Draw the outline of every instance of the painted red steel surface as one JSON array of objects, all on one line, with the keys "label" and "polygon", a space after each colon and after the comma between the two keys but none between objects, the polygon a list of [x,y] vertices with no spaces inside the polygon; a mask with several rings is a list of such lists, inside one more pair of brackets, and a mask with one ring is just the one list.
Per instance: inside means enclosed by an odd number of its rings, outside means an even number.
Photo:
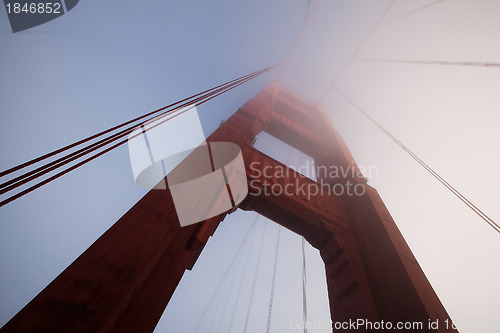
[{"label": "painted red steel surface", "polygon": [[[258,192],[266,186],[276,183],[291,188],[315,183],[291,171],[287,177],[264,178],[251,164],[274,169],[285,166],[253,148],[252,144],[257,134],[264,131],[313,157],[317,166],[357,167],[347,147],[320,108],[310,105],[282,89],[276,84],[272,84],[243,106],[211,135],[207,140],[233,142],[241,147],[246,167],[250,193],[238,208],[254,211],[305,237],[319,251],[325,263],[332,321],[341,323],[364,318],[373,322],[423,322],[423,329],[417,332],[452,332],[441,327],[437,330],[428,329],[428,322],[438,320],[442,322],[449,317],[425,276],[376,191],[361,177],[331,178],[327,176],[317,180],[330,185],[347,181],[365,186],[366,192],[363,196],[340,196],[325,194],[306,196],[298,191],[296,195],[266,196]],[[227,213],[193,225],[180,228],[169,190],[151,190],[88,249],[11,320],[0,331],[9,332],[152,332],[186,269],[192,267],[207,241]]]}]

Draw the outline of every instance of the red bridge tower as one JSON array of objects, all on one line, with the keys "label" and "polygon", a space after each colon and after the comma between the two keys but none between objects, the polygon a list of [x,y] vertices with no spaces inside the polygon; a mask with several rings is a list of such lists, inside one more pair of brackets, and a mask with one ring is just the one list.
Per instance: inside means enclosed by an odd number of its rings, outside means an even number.
[{"label": "red bridge tower", "polygon": [[[310,244],[319,250],[325,264],[331,315],[333,322],[347,322],[361,318],[374,322],[422,322],[422,329],[418,332],[452,332],[441,325],[436,331],[428,327],[429,321],[442,323],[449,317],[376,191],[356,172],[333,178],[328,173],[318,172],[317,182],[327,189],[339,184],[363,187],[363,195],[336,195],[326,190],[313,195],[299,190],[300,186],[306,187],[318,185],[314,181],[291,171],[283,178],[263,179],[263,173],[255,169],[255,164],[268,170],[286,166],[253,148],[252,144],[259,133],[264,131],[312,157],[318,170],[330,170],[332,166],[345,169],[357,168],[347,147],[326,116],[319,107],[310,105],[273,84],[244,105],[209,137],[207,141],[223,141],[236,143],[241,147],[246,167],[250,193],[238,208],[254,211],[305,237]],[[152,332],[186,269],[191,269],[207,241],[227,213],[187,227],[180,227],[169,190],[151,190],[104,234],[10,321],[2,328],[0,332]],[[264,187],[278,183],[297,195],[265,195]]]}]

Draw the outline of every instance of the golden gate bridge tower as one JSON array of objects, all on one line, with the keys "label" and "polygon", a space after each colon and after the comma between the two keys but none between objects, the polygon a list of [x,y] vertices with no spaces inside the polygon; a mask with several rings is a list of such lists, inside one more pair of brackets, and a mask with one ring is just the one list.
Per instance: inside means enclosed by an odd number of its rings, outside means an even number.
[{"label": "golden gate bridge tower", "polygon": [[[192,268],[208,240],[223,219],[237,208],[255,212],[302,236],[319,251],[325,265],[333,332],[355,332],[349,327],[335,327],[335,323],[345,323],[363,319],[376,323],[421,322],[420,332],[457,332],[440,325],[436,328],[432,322],[452,322],[375,189],[371,187],[360,173],[346,145],[319,106],[311,105],[273,83],[240,108],[208,138],[208,142],[231,142],[240,146],[245,164],[249,194],[239,205],[230,211],[189,226],[181,227],[169,189],[150,191],[49,285],[2,328],[0,332],[152,332],[185,271]],[[262,132],[267,133],[312,157],[317,170],[328,170],[333,167],[356,170],[332,177],[328,172],[318,172],[316,181],[303,176],[253,147],[256,136]],[[364,189],[353,195],[331,193],[338,183]],[[287,189],[286,193],[270,196],[266,190],[276,184]],[[278,168],[289,170],[282,177],[260,171]],[[319,186],[320,191],[305,193],[299,189]],[[394,326],[390,332],[408,331]]]}]

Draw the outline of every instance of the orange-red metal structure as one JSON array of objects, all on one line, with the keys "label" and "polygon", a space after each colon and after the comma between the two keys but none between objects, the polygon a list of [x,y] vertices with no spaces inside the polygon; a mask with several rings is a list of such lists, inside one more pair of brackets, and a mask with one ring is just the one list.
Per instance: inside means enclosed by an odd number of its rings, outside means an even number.
[{"label": "orange-red metal structure", "polygon": [[[450,318],[436,295],[376,191],[366,183],[342,139],[319,107],[310,105],[282,89],[276,84],[272,84],[243,106],[209,137],[208,141],[223,141],[237,143],[242,149],[250,192],[239,208],[256,212],[305,237],[310,244],[319,250],[325,264],[332,323],[346,323],[364,319],[374,323],[390,323],[394,325],[391,331],[398,332],[397,323],[423,323],[418,332],[453,332],[442,324]],[[151,190],[118,221],[48,286],[0,330],[2,332],[152,332],[186,269],[191,269],[207,241],[228,213],[214,217],[203,222],[180,228],[169,190]],[[287,167],[252,147],[255,138],[262,130],[312,157],[317,168],[357,171],[340,173],[318,172],[317,183],[291,170],[282,176],[269,171]],[[352,191],[357,185],[357,194],[352,195],[333,193],[332,189],[346,188],[349,183]],[[275,196],[271,190],[277,184],[288,191]],[[428,325],[436,321],[440,323],[438,330]],[[334,332],[353,331],[352,326]],[[364,326],[359,332],[371,331]],[[305,189],[314,189],[317,194]]]}]

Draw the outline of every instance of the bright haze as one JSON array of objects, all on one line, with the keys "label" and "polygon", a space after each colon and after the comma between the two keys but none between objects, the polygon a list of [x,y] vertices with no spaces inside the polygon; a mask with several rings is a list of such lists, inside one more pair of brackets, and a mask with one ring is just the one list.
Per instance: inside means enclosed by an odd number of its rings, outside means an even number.
[{"label": "bright haze", "polygon": [[[500,236],[355,109],[338,91],[362,108],[496,222],[500,221],[499,198],[500,130],[500,67],[440,65],[432,61],[500,63],[500,1],[493,0],[395,1],[372,33],[372,28],[392,2],[388,0],[322,0],[280,83],[283,87],[311,103],[316,103],[337,77],[335,85],[321,105],[346,142],[359,166],[375,166],[378,172],[368,176],[370,185],[377,189],[425,273],[460,332],[500,332]],[[5,10],[0,9],[0,107],[2,118],[0,170],[4,170],[122,122],[234,78],[286,60],[305,21],[308,0],[199,1],[114,1],[82,1],[70,12],[39,27],[12,34]],[[147,192],[135,185],[126,147],[122,147],[0,209],[0,326],[7,322]],[[255,215],[239,211],[226,218],[193,269],[186,274],[158,326],[157,332],[189,332],[194,328]],[[279,332],[298,331],[290,326],[294,319],[302,320],[301,257],[299,236],[282,231],[272,327]],[[198,107],[206,136],[247,101],[278,77],[279,69]],[[277,227],[269,222],[263,260],[249,332],[265,329]],[[308,246],[308,308],[310,321],[330,320],[323,273],[318,253]],[[287,157],[289,148],[264,140],[261,145],[277,158]],[[247,252],[255,255],[265,222],[261,217],[255,228],[255,248]],[[234,329],[239,330],[244,322],[246,307],[239,304]],[[372,59],[421,61],[430,63],[376,62]],[[213,327],[228,329],[227,321],[215,321]],[[251,272],[255,271],[255,256],[249,255]],[[301,164],[299,152],[289,164]],[[317,0],[309,8],[310,14]]]}]

